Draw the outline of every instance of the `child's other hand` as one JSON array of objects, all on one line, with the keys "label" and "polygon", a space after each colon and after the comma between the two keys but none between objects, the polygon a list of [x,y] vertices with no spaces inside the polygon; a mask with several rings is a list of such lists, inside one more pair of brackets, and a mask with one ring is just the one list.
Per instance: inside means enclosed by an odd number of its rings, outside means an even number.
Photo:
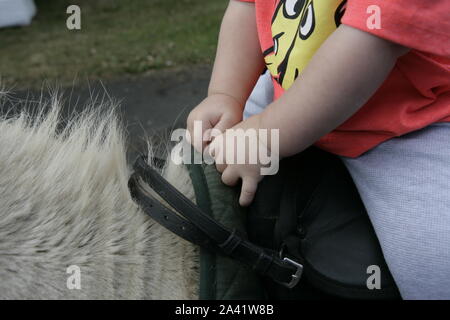
[{"label": "child's other hand", "polygon": [[[215,159],[217,170],[222,173],[222,182],[227,185],[232,186],[236,185],[242,179],[242,184],[239,202],[241,206],[249,206],[253,200],[256,193],[258,183],[262,180],[261,168],[265,167],[262,163],[259,155],[262,153],[268,154],[267,147],[259,141],[255,134],[256,139],[251,140],[246,138],[246,129],[257,130],[259,120],[257,115],[242,122],[230,129],[224,134],[218,136],[210,143],[205,151]],[[232,158],[226,153],[232,151]],[[235,142],[240,139],[243,145]],[[229,151],[228,148],[235,148]],[[250,152],[257,153],[250,155]],[[234,133],[230,134],[231,130]]]},{"label": "child's other hand", "polygon": [[[197,151],[202,152],[208,143],[211,141],[210,130],[214,128],[223,132],[227,129],[232,127],[242,120],[243,106],[234,98],[225,94],[212,94],[205,99],[190,112],[187,121],[187,128],[190,134],[191,143]],[[194,125],[195,121],[201,121],[201,135],[197,133],[197,137],[195,134]]]}]

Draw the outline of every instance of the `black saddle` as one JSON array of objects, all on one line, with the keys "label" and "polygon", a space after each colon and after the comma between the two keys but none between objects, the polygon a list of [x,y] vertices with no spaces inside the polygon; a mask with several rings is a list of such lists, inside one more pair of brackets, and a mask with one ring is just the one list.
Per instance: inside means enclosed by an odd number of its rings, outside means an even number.
[{"label": "black saddle", "polygon": [[[129,182],[131,193],[147,214],[173,232],[187,240],[204,248],[201,263],[209,256],[207,267],[201,267],[201,279],[207,279],[208,292],[216,290],[218,281],[210,276],[219,269],[229,274],[223,277],[225,285],[238,273],[248,284],[244,294],[238,293],[236,298],[251,297],[251,288],[259,292],[254,297],[280,299],[307,299],[336,297],[355,299],[395,299],[401,297],[385,262],[377,239],[357,190],[346,168],[338,157],[312,147],[298,155],[280,161],[280,171],[275,175],[265,177],[260,184],[254,201],[245,214],[236,204],[239,190],[224,186],[213,166],[197,165],[188,165],[195,190],[198,206],[193,204],[146,164],[145,159],[138,158],[134,166],[135,171]],[[141,179],[170,205],[165,205],[140,187]],[[238,261],[247,267],[245,272],[235,267],[236,262],[228,263],[233,259]],[[229,257],[224,260],[216,259],[214,255]],[[217,211],[227,211],[227,215],[217,215]],[[217,294],[207,294],[202,297],[217,297]],[[266,291],[261,295],[260,289]],[[226,288],[221,291],[230,291]]]}]

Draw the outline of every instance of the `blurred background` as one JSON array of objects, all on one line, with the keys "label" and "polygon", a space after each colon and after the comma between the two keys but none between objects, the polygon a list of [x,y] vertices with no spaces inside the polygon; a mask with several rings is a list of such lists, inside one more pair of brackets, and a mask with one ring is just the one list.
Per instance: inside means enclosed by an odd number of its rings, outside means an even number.
[{"label": "blurred background", "polygon": [[[141,148],[142,135],[161,136],[171,128],[184,126],[187,113],[205,97],[215,51],[220,23],[228,1],[223,0],[30,0],[0,0],[0,81],[2,86],[11,92],[9,101],[18,101],[25,98],[33,99],[49,89],[59,88],[63,95],[67,109],[80,108],[93,98],[113,98],[121,103],[120,111],[126,123],[132,148]],[[69,5],[78,5],[80,9],[80,30],[68,30],[66,22],[72,15],[66,12]]]}]

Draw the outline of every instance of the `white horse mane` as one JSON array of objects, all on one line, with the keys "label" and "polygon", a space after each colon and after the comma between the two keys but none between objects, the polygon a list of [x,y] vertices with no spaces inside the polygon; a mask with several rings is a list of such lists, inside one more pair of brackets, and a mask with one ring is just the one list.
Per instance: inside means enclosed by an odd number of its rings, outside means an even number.
[{"label": "white horse mane", "polygon": [[[78,115],[72,115],[63,129],[60,125],[61,104],[58,99],[37,103],[37,111],[32,113],[24,111],[15,116],[0,116],[0,299],[192,299],[198,297],[198,252],[195,247],[167,231],[149,218],[133,201],[127,187],[130,170],[126,160],[126,151],[123,130],[114,110],[110,105],[92,108]],[[163,175],[189,198],[194,199],[193,189],[186,169],[168,162]],[[66,272],[69,266],[79,266],[81,289],[68,289],[67,281],[71,274]]]}]

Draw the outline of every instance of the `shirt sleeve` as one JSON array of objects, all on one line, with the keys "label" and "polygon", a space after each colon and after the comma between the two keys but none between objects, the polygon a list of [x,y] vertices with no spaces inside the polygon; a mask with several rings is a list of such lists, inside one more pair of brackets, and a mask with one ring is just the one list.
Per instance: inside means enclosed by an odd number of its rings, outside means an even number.
[{"label": "shirt sleeve", "polygon": [[[421,51],[435,54],[441,56],[450,57],[450,1],[446,0],[434,0],[430,1],[418,0],[348,0],[346,10],[342,19],[342,23],[404,46]],[[376,14],[379,17],[377,26]]]}]

